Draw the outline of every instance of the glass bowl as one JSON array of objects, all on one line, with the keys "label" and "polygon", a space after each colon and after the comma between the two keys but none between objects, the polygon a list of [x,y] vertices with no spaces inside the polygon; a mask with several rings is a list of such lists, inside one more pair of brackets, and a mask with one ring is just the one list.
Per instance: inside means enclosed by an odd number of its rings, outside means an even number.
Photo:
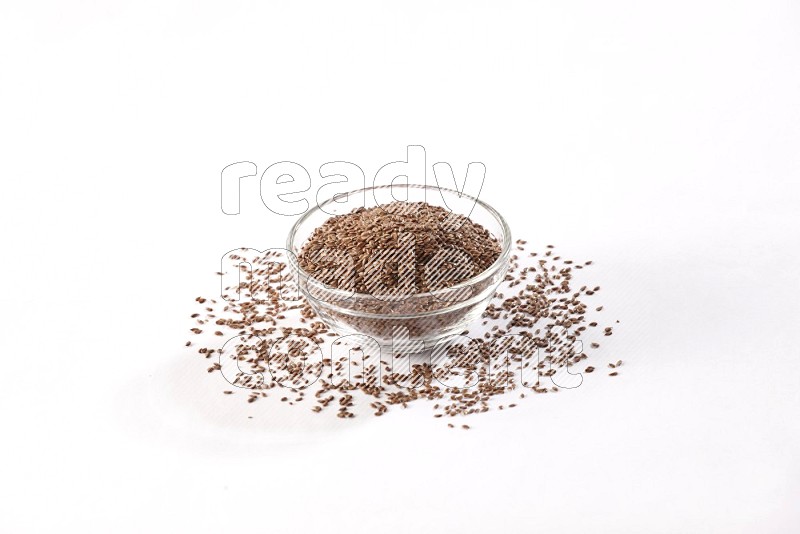
[{"label": "glass bowl", "polygon": [[[450,189],[410,184],[393,184],[388,186],[370,187],[335,196],[310,209],[295,222],[288,235],[286,248],[289,252],[289,262],[296,275],[300,292],[323,321],[334,330],[343,335],[369,336],[383,349],[396,354],[399,346],[416,347],[414,353],[431,348],[440,340],[463,332],[468,324],[480,317],[508,270],[512,239],[510,230],[504,218],[493,208],[480,200]],[[297,259],[313,231],[333,216],[350,213],[354,207],[351,200],[363,198],[363,207],[368,208],[386,204],[389,199],[394,200],[403,193],[407,199],[423,200],[431,205],[443,207],[452,213],[465,216],[489,231],[500,246],[500,255],[487,269],[456,285],[389,298],[332,287],[315,278],[302,269]],[[350,201],[340,201],[343,196]]]}]

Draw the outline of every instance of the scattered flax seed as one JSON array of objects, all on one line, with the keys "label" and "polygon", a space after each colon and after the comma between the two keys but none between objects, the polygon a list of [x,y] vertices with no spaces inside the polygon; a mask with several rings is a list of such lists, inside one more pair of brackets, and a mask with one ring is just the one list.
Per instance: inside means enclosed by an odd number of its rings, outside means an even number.
[{"label": "scattered flax seed", "polygon": [[618,374],[619,373],[615,371],[610,373],[609,372],[609,376],[617,376]]},{"label": "scattered flax seed", "polygon": [[461,426],[463,427],[462,428],[467,430],[470,429],[470,426],[465,424]]},{"label": "scattered flax seed", "polygon": [[[509,394],[525,400],[560,390],[549,382],[557,370],[593,358],[592,350],[575,355],[570,349],[578,339],[593,350],[601,347],[595,340],[600,335],[595,318],[584,297],[592,290],[576,281],[585,277],[576,271],[583,265],[554,254],[550,245],[545,254],[535,252],[511,256],[508,274],[481,315],[462,333],[473,340],[468,343],[459,340],[446,348],[443,362],[418,354],[376,354],[361,340],[349,349],[359,352],[357,358],[332,348],[347,341],[320,319],[308,302],[280,298],[295,279],[281,253],[270,250],[252,258],[246,250],[230,258],[252,266],[252,271],[243,270],[237,284],[223,289],[225,296],[241,295],[242,299],[228,299],[215,316],[207,305],[191,316],[192,321],[211,321],[220,329],[199,338],[209,342],[196,348],[198,354],[214,362],[208,372],[234,370],[231,376],[223,375],[235,385],[248,390],[247,403],[265,398],[271,389],[282,393],[264,403],[268,407],[279,399],[286,406],[308,406],[313,413],[325,412],[344,420],[370,413],[378,418],[392,409],[404,408],[416,401],[432,401],[434,418],[474,415],[496,409],[517,407],[516,403],[508,404]],[[321,231],[320,247],[346,236],[348,250],[367,251],[395,238],[397,217],[384,220],[384,214],[363,211],[357,219],[341,220],[331,225],[342,232]],[[470,241],[480,262],[492,262],[497,256],[496,240],[486,239],[479,225],[471,224],[454,236],[433,236],[421,226],[411,226],[412,234],[423,239],[416,244],[424,255],[441,238],[445,242]],[[443,385],[468,379],[475,386],[463,389]],[[425,208],[420,219],[405,221],[413,225],[439,212]],[[237,340],[222,346],[220,336]],[[489,369],[508,369],[508,374],[489,372]],[[596,367],[589,365],[584,371],[591,374]],[[196,327],[190,330],[199,335],[204,331]],[[196,301],[203,305],[207,300],[199,296]],[[313,402],[302,402],[306,396],[313,397]],[[516,246],[524,248],[525,243],[520,239]]]}]

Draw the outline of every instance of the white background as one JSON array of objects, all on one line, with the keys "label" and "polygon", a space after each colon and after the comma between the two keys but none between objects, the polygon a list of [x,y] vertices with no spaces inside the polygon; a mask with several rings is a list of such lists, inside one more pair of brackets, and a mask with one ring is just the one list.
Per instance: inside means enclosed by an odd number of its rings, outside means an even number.
[{"label": "white background", "polygon": [[[800,532],[800,360],[797,347],[800,252],[800,5],[796,2],[404,2],[384,3],[139,2],[132,3],[72,2],[4,2],[0,7],[0,122],[3,364],[0,379],[0,532],[253,532]],[[596,261],[586,280],[604,287],[597,299],[620,324],[596,361],[626,360],[620,377],[593,374],[576,390],[529,398],[517,408],[469,419],[471,431],[450,430],[423,405],[344,423],[267,402],[247,405],[241,396],[222,397],[222,377],[205,373],[206,362],[184,348],[195,296],[217,292],[219,256],[232,248],[281,246],[292,219],[271,214],[260,202],[257,177],[242,182],[242,215],[228,217],[220,211],[219,172],[230,163],[249,159],[262,171],[276,161],[296,161],[315,175],[322,162],[355,161],[370,179],[382,164],[402,159],[409,143],[426,146],[429,165],[446,160],[461,177],[469,161],[482,161],[488,169],[482,197],[506,215],[516,235],[538,248],[553,242],[568,256]]]}]

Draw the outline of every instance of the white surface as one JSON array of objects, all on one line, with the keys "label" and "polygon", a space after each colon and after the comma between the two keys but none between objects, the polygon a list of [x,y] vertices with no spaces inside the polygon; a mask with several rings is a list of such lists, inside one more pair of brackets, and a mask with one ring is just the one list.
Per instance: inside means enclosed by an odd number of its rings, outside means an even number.
[{"label": "white surface", "polygon": [[[0,13],[2,211],[4,363],[0,391],[0,530],[7,532],[219,532],[224,529],[277,532],[773,532],[800,532],[800,360],[796,347],[800,221],[800,7],[791,2],[632,2],[315,4],[235,2],[102,4],[3,3]],[[482,198],[506,214],[516,235],[597,263],[586,279],[602,285],[607,317],[622,321],[603,355],[627,361],[619,378],[592,375],[575,390],[527,399],[516,409],[470,419],[470,432],[449,430],[424,406],[331,428],[295,410],[222,397],[219,375],[206,375],[204,362],[182,348],[195,295],[215,292],[218,258],[234,246],[279,247],[292,219],[275,216],[262,207],[255,178],[243,183],[242,215],[225,217],[219,209],[219,172],[230,163],[249,159],[262,171],[274,161],[296,161],[316,176],[320,163],[341,160],[356,162],[370,179],[381,165],[402,158],[409,143],[426,146],[429,164],[447,160],[460,176],[472,160],[488,166]]]}]

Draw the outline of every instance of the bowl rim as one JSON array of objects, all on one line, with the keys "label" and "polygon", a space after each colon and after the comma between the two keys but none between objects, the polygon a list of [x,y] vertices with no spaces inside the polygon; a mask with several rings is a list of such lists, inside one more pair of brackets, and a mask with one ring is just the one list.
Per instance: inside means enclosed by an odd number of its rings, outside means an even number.
[{"label": "bowl rim", "polygon": [[[324,288],[332,296],[342,296],[346,299],[376,299],[375,295],[329,287],[301,268],[293,250],[293,242],[299,228],[303,223],[317,211],[322,211],[321,207],[335,202],[335,198],[345,194],[349,196],[379,189],[400,188],[412,188],[430,190],[455,194],[461,198],[466,198],[472,200],[492,215],[499,223],[503,232],[500,255],[491,265],[472,278],[452,286],[436,290],[417,293],[408,296],[407,298],[434,297],[443,295],[478,284],[496,273],[502,266],[507,265],[511,253],[512,243],[511,230],[506,220],[495,208],[478,198],[452,189],[430,185],[401,183],[366,187],[343,193],[339,193],[303,213],[292,225],[287,236],[286,247],[288,253],[288,260],[292,268],[301,276]],[[328,305],[336,306],[336,300],[330,301],[311,297],[316,301]],[[453,307],[463,304],[474,299],[470,299],[453,303]],[[380,316],[400,317],[403,315],[376,314]],[[452,308],[448,306],[437,312]]]}]

